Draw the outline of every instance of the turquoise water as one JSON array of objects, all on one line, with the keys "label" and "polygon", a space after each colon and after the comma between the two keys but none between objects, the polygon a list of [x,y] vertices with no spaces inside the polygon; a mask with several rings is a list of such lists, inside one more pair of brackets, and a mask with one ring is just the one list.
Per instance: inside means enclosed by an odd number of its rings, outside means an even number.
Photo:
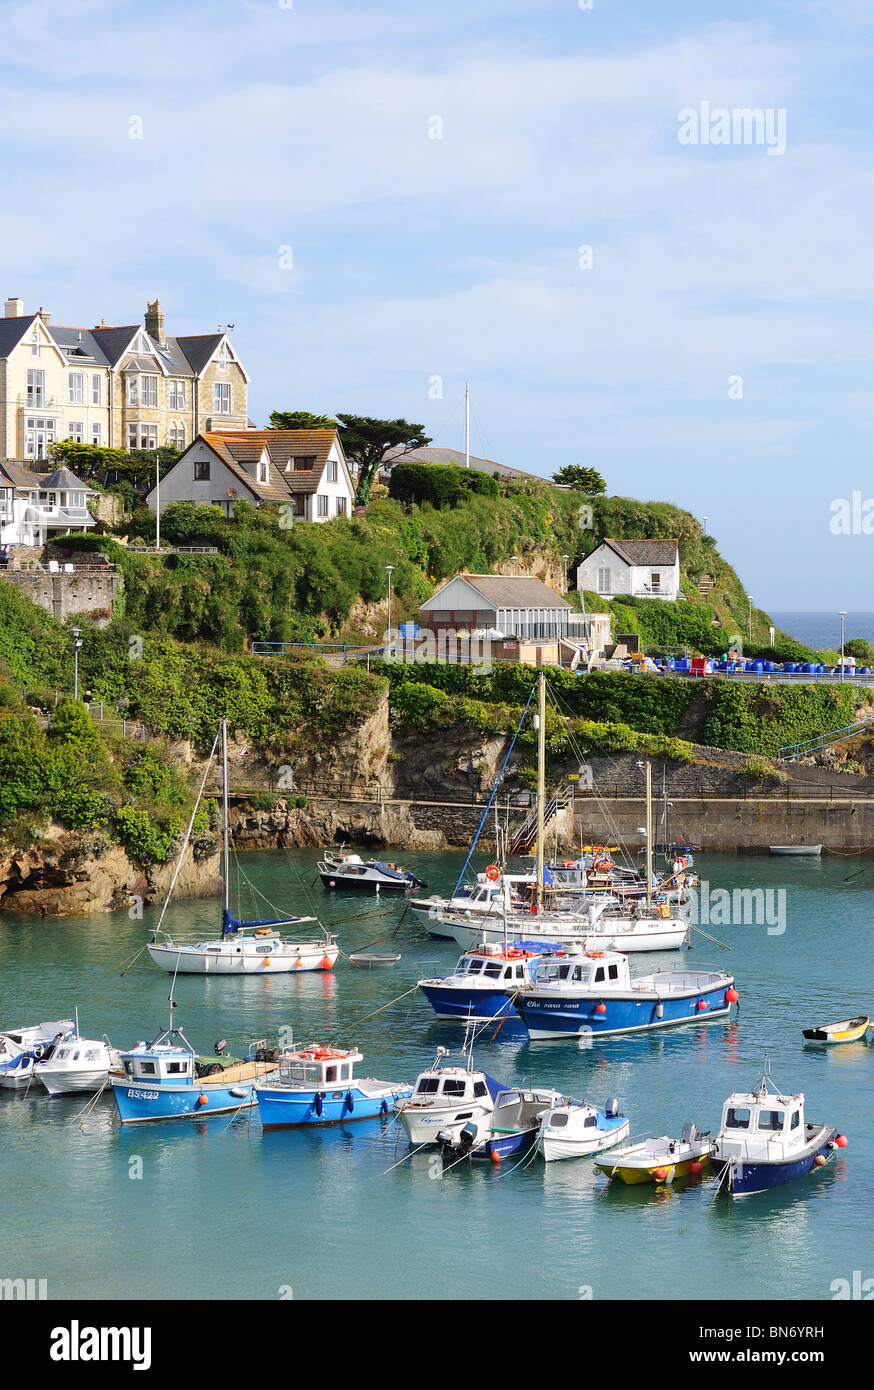
[{"label": "turquoise water", "polygon": [[[111,1097],[82,1123],[73,1122],[85,1101],[0,1093],[4,1180],[0,1194],[3,1277],[46,1278],[49,1298],[488,1298],[575,1299],[580,1298],[829,1299],[831,1281],[871,1269],[874,1152],[870,1123],[874,1049],[865,1043],[817,1052],[801,1048],[800,1028],[872,1008],[874,865],[851,859],[793,862],[701,855],[698,866],[711,887],[786,888],[786,931],[769,935],[764,925],[707,927],[733,947],[729,955],[705,941],[691,953],[695,964],[730,963],[742,998],[739,1019],[577,1049],[573,1042],[531,1044],[501,1036],[477,1056],[492,1074],[512,1082],[526,1077],[597,1101],[618,1095],[634,1133],[676,1131],[688,1120],[715,1130],[725,1095],[755,1083],[766,1050],[778,1085],[806,1092],[808,1118],[836,1124],[849,1136],[849,1147],[822,1172],[771,1195],[709,1203],[707,1185],[670,1189],[605,1187],[589,1160],[499,1168],[461,1165],[443,1174],[424,1152],[386,1173],[406,1152],[391,1130],[369,1121],[327,1130],[262,1134],[256,1116],[120,1129]],[[455,944],[426,941],[409,913],[395,938],[403,959],[392,968],[364,973],[340,961],[334,973],[239,980],[179,978],[177,1015],[196,1049],[207,1052],[223,1036],[233,1052],[251,1039],[293,1027],[295,1040],[357,1043],[365,1055],[364,1074],[409,1082],[458,1031],[437,1023],[424,1001],[410,994],[361,1026],[341,1029],[410,989],[418,975],[455,963]],[[119,969],[145,940],[144,924],[122,915],[53,921],[0,918],[0,1015],[4,1027],[66,1015],[78,1005],[83,1034],[108,1035],[117,1046],[154,1035],[165,1020],[170,979],[143,954],[123,979]],[[278,905],[299,910],[316,902],[348,951],[391,934],[405,910],[403,900],[376,902],[325,893],[314,880],[317,851],[246,855],[244,870]],[[437,890],[452,886],[462,855],[420,854],[403,858]],[[175,904],[168,914],[171,930],[213,932],[216,902]],[[678,963],[677,954],[636,958],[640,964]]]}]

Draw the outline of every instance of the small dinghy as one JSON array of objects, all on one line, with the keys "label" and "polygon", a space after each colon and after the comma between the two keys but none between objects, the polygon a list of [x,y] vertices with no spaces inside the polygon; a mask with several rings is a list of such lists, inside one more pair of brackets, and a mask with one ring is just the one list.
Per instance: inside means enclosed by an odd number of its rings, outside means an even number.
[{"label": "small dinghy", "polygon": [[106,1083],[111,1070],[121,1073],[123,1065],[120,1052],[111,1048],[106,1039],[97,1040],[81,1038],[77,1033],[66,1038],[54,1048],[52,1055],[38,1065],[35,1075],[51,1096],[78,1093],[97,1092]]},{"label": "small dinghy", "polygon": [[699,1175],[710,1166],[711,1140],[709,1131],[700,1133],[694,1123],[683,1126],[681,1139],[676,1139],[666,1135],[648,1139],[622,1150],[614,1151],[608,1159],[596,1160],[596,1167],[610,1179],[617,1177],[625,1184],[632,1185],[648,1182],[671,1183],[680,1178]]},{"label": "small dinghy", "polygon": [[537,1141],[537,1148],[545,1162],[588,1156],[612,1147],[628,1138],[630,1122],[620,1111],[618,1099],[609,1100],[603,1112],[588,1102],[566,1101],[546,1111],[541,1117]]},{"label": "small dinghy", "polygon": [[721,1128],[713,1144],[712,1160],[721,1171],[729,1193],[734,1197],[759,1193],[790,1182],[824,1166],[838,1149],[846,1146],[847,1139],[828,1124],[805,1122],[804,1094],[780,1094],[766,1070],[755,1092],[730,1094],[724,1105]]},{"label": "small dinghy", "polygon": [[370,969],[391,966],[401,960],[401,954],[388,952],[356,952],[349,956],[350,961],[360,967]]},{"label": "small dinghy", "polygon": [[823,1025],[814,1028],[803,1030],[802,1036],[806,1043],[825,1045],[858,1041],[863,1038],[871,1025],[869,1016],[863,1015],[835,1023]]},{"label": "small dinghy", "polygon": [[801,845],[799,846],[770,846],[769,851],[772,856],[813,857],[821,857],[822,845]]}]

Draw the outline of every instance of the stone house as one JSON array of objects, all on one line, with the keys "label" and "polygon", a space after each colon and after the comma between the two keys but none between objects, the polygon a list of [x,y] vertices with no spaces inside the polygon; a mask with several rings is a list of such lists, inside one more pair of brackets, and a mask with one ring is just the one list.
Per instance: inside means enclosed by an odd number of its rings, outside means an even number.
[{"label": "stone house", "polygon": [[199,434],[213,428],[245,431],[248,426],[248,375],[225,333],[171,337],[165,334],[164,315],[158,299],[148,305],[143,325],[112,327],[103,322],[91,329],[53,325],[46,310],[27,315],[18,296],[6,300],[4,316],[0,321],[0,460],[34,460],[48,457],[51,444],[64,440],[123,449],[154,449],[168,444],[182,449]]},{"label": "stone house", "polygon": [[299,521],[321,522],[351,514],[355,489],[337,428],[308,430],[281,430],[213,431],[200,434],[145,499],[150,510],[163,512],[171,503],[183,501],[220,507],[227,517],[233,515],[235,501],[242,499],[255,505],[263,502],[284,504],[289,525]]}]

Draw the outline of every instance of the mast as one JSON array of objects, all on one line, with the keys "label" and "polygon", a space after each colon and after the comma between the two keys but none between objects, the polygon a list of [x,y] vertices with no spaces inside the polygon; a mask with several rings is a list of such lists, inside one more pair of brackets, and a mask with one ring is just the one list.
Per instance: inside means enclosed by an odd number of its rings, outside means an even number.
[{"label": "mast", "polygon": [[538,766],[537,803],[537,840],[536,844],[537,866],[536,900],[538,911],[542,911],[543,903],[544,858],[545,765],[546,684],[545,672],[541,669],[538,675]]},{"label": "mast", "polygon": [[470,398],[469,383],[465,382],[465,467],[469,469],[469,424]]},{"label": "mast", "polygon": [[652,863],[652,774],[651,763],[647,760],[646,765],[646,893],[647,915],[651,912]]},{"label": "mast", "polygon": [[223,792],[223,903],[225,911],[229,911],[229,824],[228,801],[228,768],[227,745],[227,720],[222,718],[221,725],[222,744]]}]

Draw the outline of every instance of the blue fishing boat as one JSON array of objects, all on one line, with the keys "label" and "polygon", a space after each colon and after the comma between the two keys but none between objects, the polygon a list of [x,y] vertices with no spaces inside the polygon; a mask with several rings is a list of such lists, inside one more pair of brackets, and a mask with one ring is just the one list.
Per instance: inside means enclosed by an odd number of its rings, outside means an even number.
[{"label": "blue fishing boat", "polygon": [[451,973],[445,977],[420,979],[417,986],[441,1020],[469,1022],[485,1022],[506,1017],[520,1023],[513,1002],[516,991],[525,983],[530,983],[532,962],[552,949],[549,943],[520,940],[511,944],[483,943],[464,952]]},{"label": "blue fishing boat", "polygon": [[354,1064],[364,1059],[359,1051],[328,1048],[312,1043],[305,1048],[281,1053],[275,1073],[254,1087],[262,1126],[266,1130],[305,1125],[320,1125],[386,1116],[395,1103],[412,1095],[412,1087],[405,1083],[398,1084],[354,1076]]},{"label": "blue fishing boat", "polygon": [[641,1032],[726,1016],[739,998],[730,972],[681,969],[631,977],[626,956],[614,951],[586,951],[560,957],[547,957],[537,963],[532,984],[522,986],[515,998],[515,1006],[532,1040],[554,1039],[594,1035],[619,1035]]},{"label": "blue fishing boat", "polygon": [[171,1000],[171,1024],[152,1042],[140,1042],[133,1049],[119,1054],[124,1074],[111,1073],[109,1078],[122,1124],[189,1118],[203,1118],[209,1115],[238,1111],[256,1105],[254,1084],[275,1070],[275,1052],[262,1042],[252,1044],[244,1060],[228,1058],[223,1055],[224,1043],[217,1043],[213,1058],[197,1056],[180,1027],[172,1027],[172,1010],[175,1006]]},{"label": "blue fishing boat", "polygon": [[805,1122],[803,1093],[785,1094],[778,1091],[766,1069],[756,1090],[746,1093],[732,1093],[724,1103],[721,1127],[713,1145],[712,1162],[722,1173],[722,1181],[732,1197],[739,1197],[759,1193],[791,1182],[825,1166],[836,1150],[845,1147],[847,1141],[833,1126]]}]

